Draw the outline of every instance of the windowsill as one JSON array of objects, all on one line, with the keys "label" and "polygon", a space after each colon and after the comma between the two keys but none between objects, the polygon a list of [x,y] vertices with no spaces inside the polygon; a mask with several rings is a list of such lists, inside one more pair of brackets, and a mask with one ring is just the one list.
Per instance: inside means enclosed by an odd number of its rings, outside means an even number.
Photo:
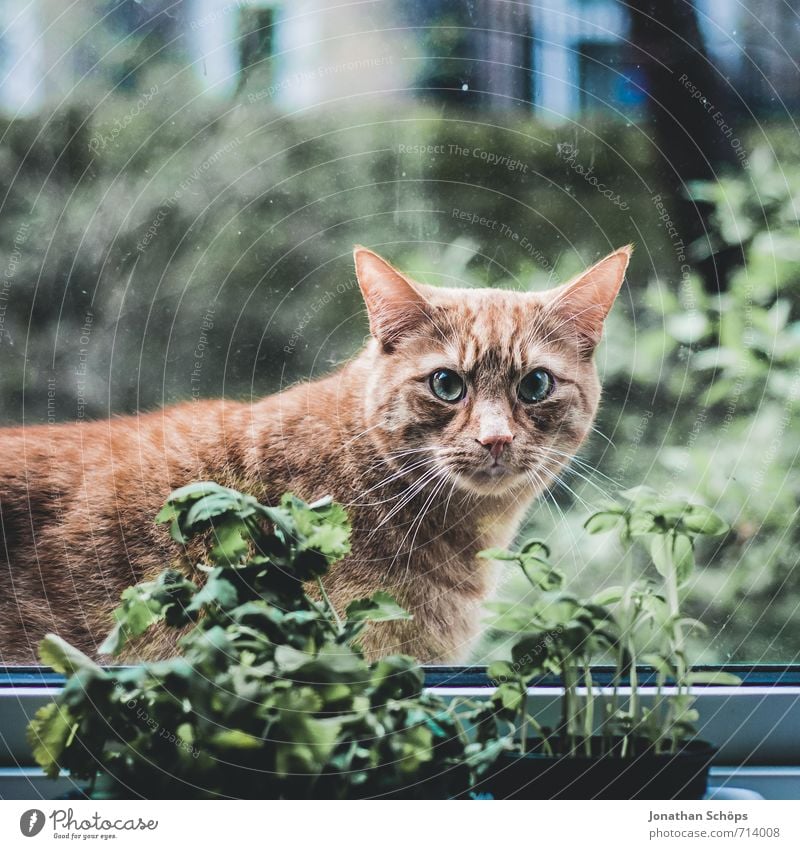
[{"label": "windowsill", "polygon": [[[742,678],[742,684],[733,688],[709,685],[692,687],[700,717],[698,725],[699,735],[719,748],[712,770],[712,784],[753,790],[766,798],[800,799],[800,671],[799,666],[727,666],[724,670],[734,672]],[[25,735],[26,724],[39,707],[47,703],[58,693],[64,678],[41,667],[0,671],[0,798],[54,798],[74,788],[67,777],[51,784],[33,765]],[[427,687],[444,697],[467,696],[476,699],[488,698],[492,688],[483,669],[430,667],[426,669]],[[554,724],[558,714],[559,687],[556,681],[541,681],[529,688],[531,709],[544,724]],[[602,693],[609,693],[610,670],[598,668],[595,677]],[[653,698],[656,689],[645,685],[639,689],[645,704]],[[623,687],[619,690],[623,700],[628,691]]]},{"label": "windowsill", "polygon": [[[753,791],[765,799],[797,800],[800,796],[800,766],[794,767],[712,767],[710,774],[709,793],[719,788]],[[53,780],[46,778],[41,770],[35,767],[0,767],[0,799],[12,800],[53,799],[62,798],[73,791],[80,791],[80,786],[66,776]]]}]

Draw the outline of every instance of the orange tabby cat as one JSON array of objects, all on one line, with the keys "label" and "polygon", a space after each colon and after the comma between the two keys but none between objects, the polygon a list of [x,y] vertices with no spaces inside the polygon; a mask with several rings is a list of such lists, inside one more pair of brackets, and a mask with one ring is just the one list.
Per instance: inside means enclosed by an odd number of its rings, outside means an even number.
[{"label": "orange tabby cat", "polygon": [[[585,439],[598,407],[600,388],[592,356],[606,316],[621,286],[631,252],[629,246],[615,251],[568,284],[543,293],[433,288],[415,283],[366,248],[355,249],[356,274],[368,309],[372,339],[360,354],[333,374],[250,404],[218,400],[185,404],[155,412],[93,423],[4,429],[0,506],[4,542],[0,580],[0,663],[34,662],[36,645],[46,631],[55,631],[91,654],[105,635],[122,588],[155,575],[168,564],[188,560],[153,518],[171,490],[195,479],[213,479],[274,503],[288,489],[310,501],[329,493],[347,506],[353,525],[353,552],[326,577],[326,587],[336,607],[384,588],[414,615],[413,620],[372,626],[363,643],[372,657],[397,650],[427,661],[456,661],[465,657],[477,633],[482,602],[493,589],[493,565],[475,556],[483,547],[509,545],[533,499],[547,487]],[[153,658],[174,648],[158,638],[137,647],[137,657]]]}]

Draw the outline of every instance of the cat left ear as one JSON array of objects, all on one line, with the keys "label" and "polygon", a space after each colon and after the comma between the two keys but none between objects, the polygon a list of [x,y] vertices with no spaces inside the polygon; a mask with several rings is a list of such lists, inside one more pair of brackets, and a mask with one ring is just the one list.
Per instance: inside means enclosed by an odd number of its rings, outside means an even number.
[{"label": "cat left ear", "polygon": [[354,254],[357,278],[369,315],[371,333],[381,344],[386,351],[391,351],[399,339],[427,318],[429,314],[429,304],[413,283],[374,252],[357,245]]},{"label": "cat left ear", "polygon": [[584,349],[591,350],[600,342],[604,322],[620,290],[633,249],[633,245],[628,245],[613,252],[592,266],[572,281],[557,288],[550,293],[549,307],[573,323],[584,344]]}]

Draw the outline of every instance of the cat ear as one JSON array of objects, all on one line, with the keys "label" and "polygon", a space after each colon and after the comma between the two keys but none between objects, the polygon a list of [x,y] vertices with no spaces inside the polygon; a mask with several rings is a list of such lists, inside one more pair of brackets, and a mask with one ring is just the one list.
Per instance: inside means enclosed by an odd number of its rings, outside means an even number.
[{"label": "cat ear", "polygon": [[550,293],[549,308],[572,322],[584,343],[583,348],[591,351],[601,339],[604,321],[614,303],[623,281],[633,248],[631,244],[613,252],[589,268],[573,280],[557,288]]},{"label": "cat ear", "polygon": [[412,282],[375,253],[361,246],[355,246],[354,257],[358,282],[368,310],[371,333],[383,346],[389,352],[400,338],[427,318],[429,314],[429,304]]}]

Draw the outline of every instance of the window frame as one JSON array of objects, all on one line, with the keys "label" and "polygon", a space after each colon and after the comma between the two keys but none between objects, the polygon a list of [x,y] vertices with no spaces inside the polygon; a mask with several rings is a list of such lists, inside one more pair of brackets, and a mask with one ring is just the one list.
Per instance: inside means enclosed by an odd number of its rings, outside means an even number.
[{"label": "window frame", "polygon": [[[737,686],[693,685],[690,689],[697,700],[695,706],[699,712],[698,735],[719,748],[714,763],[722,767],[765,766],[800,766],[800,664],[724,664],[693,667],[698,672],[726,672],[738,675],[742,682]],[[483,667],[426,667],[426,687],[445,697],[488,698],[492,686]],[[563,689],[556,678],[542,678],[531,683],[528,689],[531,708],[546,724],[556,722],[558,698]],[[650,704],[656,694],[654,670],[637,667],[642,704]],[[592,675],[596,685],[609,694],[614,670],[612,666],[593,666]],[[630,694],[630,688],[625,680],[619,691],[623,699]],[[662,691],[668,695],[675,689],[668,687]]]},{"label": "window frame", "polygon": [[[739,675],[742,683],[738,686],[696,685],[691,688],[700,715],[698,734],[719,748],[714,764],[725,769],[747,767],[800,767],[800,664],[729,664],[718,666],[697,667],[698,671],[724,671]],[[38,708],[52,700],[63,686],[64,677],[45,667],[0,668],[0,778],[10,769],[29,771],[35,768],[25,734],[26,725]],[[459,697],[488,700],[493,688],[485,667],[425,666],[425,688],[447,699]],[[546,722],[555,720],[561,687],[555,678],[544,678],[532,682],[528,690],[532,710]],[[645,667],[640,673],[640,694],[645,705],[655,696],[654,673]],[[599,688],[609,693],[613,667],[593,667],[593,677]],[[623,682],[620,692],[623,698],[631,691]]]}]

